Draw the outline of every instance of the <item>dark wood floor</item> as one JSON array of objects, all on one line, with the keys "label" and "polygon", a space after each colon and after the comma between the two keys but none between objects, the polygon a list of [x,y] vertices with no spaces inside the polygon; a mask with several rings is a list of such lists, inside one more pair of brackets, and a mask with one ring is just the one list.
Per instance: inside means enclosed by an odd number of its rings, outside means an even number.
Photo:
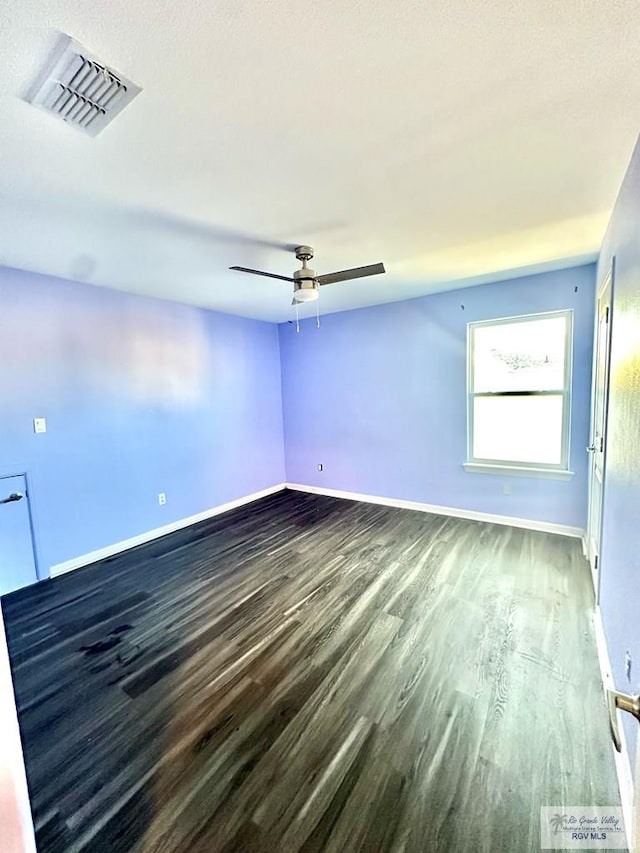
[{"label": "dark wood floor", "polygon": [[285,492],[3,600],[39,851],[203,853],[269,851],[395,851],[399,853],[538,853],[540,805],[619,804],[590,617],[590,578],[577,541],[551,535],[297,493]]}]

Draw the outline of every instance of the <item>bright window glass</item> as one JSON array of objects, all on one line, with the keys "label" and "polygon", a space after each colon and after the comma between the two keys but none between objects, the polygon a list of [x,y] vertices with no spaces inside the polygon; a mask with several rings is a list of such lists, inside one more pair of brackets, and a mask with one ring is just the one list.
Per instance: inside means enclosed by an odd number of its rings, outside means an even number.
[{"label": "bright window glass", "polygon": [[469,325],[469,461],[499,464],[562,468],[568,468],[570,386],[571,312],[559,312]]},{"label": "bright window glass", "polygon": [[516,462],[560,465],[562,458],[562,424],[563,396],[528,396],[524,397],[476,397],[474,403],[474,435],[473,454],[476,458]]}]

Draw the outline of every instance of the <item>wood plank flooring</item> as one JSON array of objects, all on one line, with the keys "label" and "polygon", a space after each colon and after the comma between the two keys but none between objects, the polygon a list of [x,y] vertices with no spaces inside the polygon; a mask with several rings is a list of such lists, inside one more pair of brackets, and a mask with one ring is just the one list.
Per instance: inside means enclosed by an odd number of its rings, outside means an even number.
[{"label": "wood plank flooring", "polygon": [[215,853],[389,851],[396,853],[520,853],[539,850],[540,805],[611,805],[619,803],[590,616],[592,601],[589,573],[577,541],[545,534],[286,491],[3,600],[38,846],[41,853]]}]

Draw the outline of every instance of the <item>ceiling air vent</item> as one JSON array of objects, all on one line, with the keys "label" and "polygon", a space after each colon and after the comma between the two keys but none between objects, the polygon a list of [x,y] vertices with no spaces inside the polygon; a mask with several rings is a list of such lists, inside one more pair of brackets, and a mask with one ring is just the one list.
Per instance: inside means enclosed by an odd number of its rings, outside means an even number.
[{"label": "ceiling air vent", "polygon": [[93,56],[69,36],[63,35],[51,61],[37,82],[28,100],[32,103],[41,107],[90,136],[96,136],[142,89]]}]

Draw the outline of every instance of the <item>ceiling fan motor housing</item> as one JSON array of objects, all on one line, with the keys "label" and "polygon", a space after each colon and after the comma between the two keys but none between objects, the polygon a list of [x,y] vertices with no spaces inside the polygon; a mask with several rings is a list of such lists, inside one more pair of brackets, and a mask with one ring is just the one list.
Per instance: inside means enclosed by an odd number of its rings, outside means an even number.
[{"label": "ceiling fan motor housing", "polygon": [[305,266],[301,269],[297,270],[293,273],[294,281],[294,298],[300,302],[313,301],[318,299],[319,285],[315,279],[316,275],[315,271]]},{"label": "ceiling fan motor housing", "polygon": [[297,259],[304,262],[311,260],[314,256],[314,249],[310,246],[305,245],[299,246],[295,249],[295,254]]}]

